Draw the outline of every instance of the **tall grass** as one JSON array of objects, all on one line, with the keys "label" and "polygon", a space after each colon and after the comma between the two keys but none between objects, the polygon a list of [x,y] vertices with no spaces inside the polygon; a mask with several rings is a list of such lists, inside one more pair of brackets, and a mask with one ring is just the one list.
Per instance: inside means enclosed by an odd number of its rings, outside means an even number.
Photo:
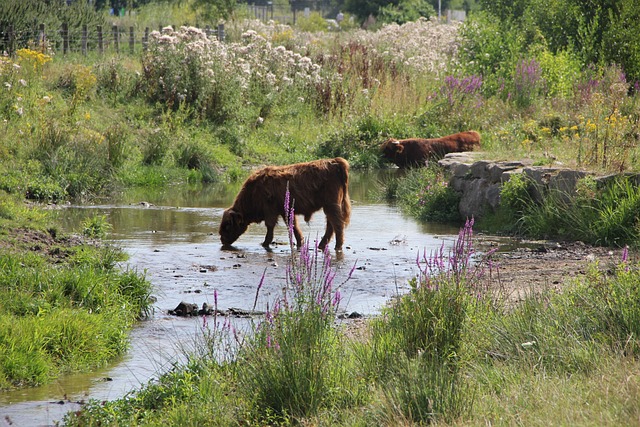
[{"label": "tall grass", "polygon": [[418,423],[453,420],[469,412],[473,404],[473,392],[465,382],[459,357],[468,320],[475,308],[475,302],[488,296],[482,286],[481,281],[486,265],[481,261],[473,265],[472,221],[467,221],[449,255],[445,257],[443,248],[429,255],[424,253],[416,259],[421,274],[410,281],[411,291],[392,302],[389,307],[384,309],[380,318],[372,321],[370,342],[364,354],[368,371],[379,383],[384,397],[382,401],[382,419],[392,416],[391,420],[407,420]]},{"label": "tall grass", "polygon": [[[0,389],[22,386],[33,386],[49,382],[61,374],[70,371],[83,371],[104,365],[125,352],[128,345],[127,334],[134,322],[150,312],[150,285],[143,276],[134,271],[118,271],[115,265],[126,257],[119,248],[83,244],[72,244],[66,236],[59,236],[55,228],[49,225],[44,216],[38,217],[36,208],[27,209],[10,197],[0,197],[0,210],[5,213],[0,216],[0,359]],[[94,237],[99,229],[105,227],[103,223],[92,228]]]},{"label": "tall grass", "polygon": [[251,400],[255,402],[257,419],[269,414],[278,419],[302,419],[317,415],[321,408],[344,407],[358,402],[361,389],[350,371],[355,368],[348,358],[334,324],[340,302],[340,287],[333,282],[337,272],[331,267],[330,250],[319,251],[317,247],[310,247],[308,238],[297,254],[294,248],[293,223],[295,200],[290,200],[288,192],[285,199],[285,210],[288,214],[290,248],[292,253],[287,269],[287,277],[282,296],[272,303],[264,321],[259,324],[256,333],[239,353],[239,363],[243,365],[239,375],[240,383],[244,389],[251,390]]},{"label": "tall grass", "polygon": [[425,168],[416,168],[403,173],[386,183],[386,198],[396,200],[403,210],[421,221],[460,223],[462,219],[459,212],[460,193],[450,188],[443,169],[435,164],[430,164]]},{"label": "tall grass", "polygon": [[494,222],[500,231],[515,232],[534,237],[559,238],[578,240],[593,244],[622,247],[626,245],[635,245],[640,237],[640,221],[637,214],[640,208],[640,190],[632,177],[621,176],[599,182],[592,177],[586,177],[578,181],[575,192],[571,195],[558,190],[538,188],[534,182],[521,175],[515,175],[501,187],[501,206],[497,214],[498,221],[490,217],[484,224],[490,228],[495,227],[490,223]]}]

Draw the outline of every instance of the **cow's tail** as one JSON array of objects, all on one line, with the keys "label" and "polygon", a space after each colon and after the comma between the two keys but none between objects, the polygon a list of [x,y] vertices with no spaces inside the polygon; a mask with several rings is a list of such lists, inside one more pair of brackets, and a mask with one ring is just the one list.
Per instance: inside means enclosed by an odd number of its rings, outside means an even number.
[{"label": "cow's tail", "polygon": [[349,194],[348,190],[349,182],[349,163],[343,158],[339,157],[335,159],[339,166],[340,176],[342,186],[343,194],[341,206],[343,220],[345,226],[349,224],[350,220],[351,212],[351,203]]}]

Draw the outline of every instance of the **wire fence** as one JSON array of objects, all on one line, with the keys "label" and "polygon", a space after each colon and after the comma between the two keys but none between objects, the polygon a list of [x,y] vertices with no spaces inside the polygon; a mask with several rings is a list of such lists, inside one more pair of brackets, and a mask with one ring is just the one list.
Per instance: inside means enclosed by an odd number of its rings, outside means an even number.
[{"label": "wire fence", "polygon": [[[58,29],[47,29],[44,24],[40,24],[35,30],[14,31],[12,26],[5,28],[0,28],[0,52],[12,57],[18,49],[27,48],[43,52],[49,52],[66,54],[71,53],[79,53],[86,55],[90,52],[97,52],[101,54],[108,52],[115,53],[136,53],[146,50],[148,45],[149,35],[152,30],[148,27],[141,31],[132,27],[123,27],[116,25],[109,27],[98,26],[92,27],[84,25],[78,28],[71,28],[65,23]],[[225,37],[224,25],[220,24],[214,29],[208,26],[204,29],[209,37],[215,37],[223,42]]]},{"label": "wire fence", "polygon": [[[101,26],[84,26],[63,24],[60,28],[46,28],[44,24],[40,24],[16,32],[12,26],[0,26],[0,54],[14,55],[17,50],[23,48],[29,48],[43,52],[52,52],[56,54],[79,53],[86,55],[91,52],[106,53],[138,53],[146,49],[150,32],[157,29],[161,31],[162,27],[154,28],[143,28],[123,25]],[[318,12],[324,17],[330,9],[329,3],[321,1],[313,4],[306,0],[297,0],[303,6],[309,3],[311,7],[293,7],[269,2],[265,5],[248,4],[245,9],[252,18],[264,21],[274,21],[284,24],[295,25],[298,19],[309,16],[312,10]],[[204,29],[209,37],[215,37],[219,40],[225,41],[225,26],[221,24],[214,28],[207,25]]]}]

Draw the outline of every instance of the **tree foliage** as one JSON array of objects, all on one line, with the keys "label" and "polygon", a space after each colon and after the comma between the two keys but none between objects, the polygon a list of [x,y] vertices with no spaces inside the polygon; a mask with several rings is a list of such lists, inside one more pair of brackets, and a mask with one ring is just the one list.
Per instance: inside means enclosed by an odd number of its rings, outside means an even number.
[{"label": "tree foliage", "polygon": [[501,33],[517,33],[519,37],[523,38],[524,46],[536,45],[555,53],[570,51],[577,55],[585,65],[595,63],[615,63],[621,65],[630,80],[640,80],[640,3],[634,0],[480,0],[481,6],[493,19],[497,20]]},{"label": "tree foliage", "polygon": [[372,16],[384,23],[395,22],[400,24],[415,20],[421,17],[427,17],[434,16],[439,6],[441,10],[450,9],[458,9],[471,10],[477,7],[476,0],[394,0],[390,1],[376,0],[345,0],[345,10],[349,12],[362,21]]}]

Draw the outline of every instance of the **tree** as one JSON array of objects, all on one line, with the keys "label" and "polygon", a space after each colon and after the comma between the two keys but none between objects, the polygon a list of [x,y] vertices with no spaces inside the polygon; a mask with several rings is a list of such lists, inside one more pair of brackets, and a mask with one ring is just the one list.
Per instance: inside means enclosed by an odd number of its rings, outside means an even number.
[{"label": "tree", "polygon": [[192,7],[200,13],[200,14],[205,21],[215,21],[219,19],[226,19],[230,18],[237,5],[237,0],[194,0]]},{"label": "tree", "polygon": [[379,21],[386,23],[394,22],[401,24],[419,19],[421,17],[427,17],[434,16],[436,12],[433,6],[426,0],[399,0],[399,4],[397,6],[391,5],[387,5],[380,8],[378,12]]}]

